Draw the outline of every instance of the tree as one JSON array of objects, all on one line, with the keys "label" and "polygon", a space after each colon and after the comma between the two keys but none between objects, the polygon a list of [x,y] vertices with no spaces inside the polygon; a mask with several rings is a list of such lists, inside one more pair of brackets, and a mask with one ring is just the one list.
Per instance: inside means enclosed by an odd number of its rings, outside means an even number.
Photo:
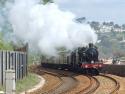
[{"label": "tree", "polygon": [[107,25],[107,23],[105,22],[101,23],[104,25]]},{"label": "tree", "polygon": [[114,28],[120,28],[120,27],[117,23],[116,25],[115,23]]},{"label": "tree", "polygon": [[125,29],[125,24],[122,24],[122,29]]},{"label": "tree", "polygon": [[114,22],[109,22],[110,27],[111,26],[114,26]]},{"label": "tree", "polygon": [[98,31],[100,29],[99,25],[100,27],[100,23],[98,22],[92,21],[90,24],[91,27],[95,29],[94,30]]},{"label": "tree", "polygon": [[119,50],[115,50],[113,53],[114,56],[117,57],[124,57],[125,55],[125,53],[124,52]]},{"label": "tree", "polygon": [[86,20],[86,18],[84,17],[80,17],[82,18],[77,18],[76,21],[80,23],[84,23]]},{"label": "tree", "polygon": [[43,0],[44,5],[45,4],[49,2],[52,3],[53,3],[53,0]]},{"label": "tree", "polygon": [[0,32],[0,50],[13,50],[13,48],[11,43],[4,40],[3,38],[3,34],[4,33]]},{"label": "tree", "polygon": [[8,0],[0,0],[0,6],[2,6],[2,7],[6,4],[4,3]]}]

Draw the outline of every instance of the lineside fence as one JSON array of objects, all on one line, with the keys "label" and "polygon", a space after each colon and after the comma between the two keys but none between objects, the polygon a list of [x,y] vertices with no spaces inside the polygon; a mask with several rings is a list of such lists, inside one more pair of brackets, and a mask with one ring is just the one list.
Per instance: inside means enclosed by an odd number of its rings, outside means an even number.
[{"label": "lineside fence", "polygon": [[15,71],[15,76],[16,80],[21,79],[27,75],[27,52],[12,51],[0,51],[0,85],[5,85],[5,71],[9,69],[14,69]]}]

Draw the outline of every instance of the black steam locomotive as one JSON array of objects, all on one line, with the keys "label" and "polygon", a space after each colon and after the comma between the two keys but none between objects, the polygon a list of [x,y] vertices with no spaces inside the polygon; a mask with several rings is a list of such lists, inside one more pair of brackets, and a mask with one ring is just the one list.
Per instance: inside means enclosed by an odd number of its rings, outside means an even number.
[{"label": "black steam locomotive", "polygon": [[67,69],[73,71],[81,72],[87,74],[97,74],[95,75],[99,74],[99,70],[103,67],[103,63],[100,63],[98,57],[99,53],[96,46],[94,46],[91,42],[88,47],[80,47],[76,49],[73,51],[68,55],[65,54],[65,57],[63,53],[63,56],[66,58],[64,59],[63,59],[61,63],[56,61],[56,63],[54,62],[50,63],[46,62],[42,63],[42,66],[45,67],[57,69]]}]

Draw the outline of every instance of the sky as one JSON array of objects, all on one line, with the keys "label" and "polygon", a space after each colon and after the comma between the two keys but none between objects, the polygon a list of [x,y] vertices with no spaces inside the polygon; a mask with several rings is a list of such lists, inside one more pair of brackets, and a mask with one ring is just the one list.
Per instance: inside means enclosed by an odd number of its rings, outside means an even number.
[{"label": "sky", "polygon": [[107,21],[105,22],[114,21],[116,23],[121,24],[125,24],[125,0],[54,0],[54,2],[56,2],[62,10],[70,11],[74,13],[77,17],[87,17],[85,18],[89,21],[101,21],[99,22]]}]

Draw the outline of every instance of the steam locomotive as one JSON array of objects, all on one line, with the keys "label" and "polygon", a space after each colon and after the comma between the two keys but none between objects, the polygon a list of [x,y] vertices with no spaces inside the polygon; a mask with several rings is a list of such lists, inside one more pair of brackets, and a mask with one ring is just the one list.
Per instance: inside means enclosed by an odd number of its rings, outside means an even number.
[{"label": "steam locomotive", "polygon": [[88,47],[80,47],[71,52],[69,55],[64,54],[62,55],[66,58],[65,59],[64,58],[60,64],[60,61],[57,62],[57,60],[55,64],[55,62],[49,63],[48,62],[44,63],[46,62],[42,63],[44,62],[41,63],[43,67],[45,67],[57,69],[62,69],[67,70],[65,69],[77,72],[81,72],[85,74],[93,74],[97,75],[99,74],[99,70],[102,69],[103,65],[103,63],[99,61],[98,57],[99,55],[99,53],[97,47],[91,43],[90,43]]}]

